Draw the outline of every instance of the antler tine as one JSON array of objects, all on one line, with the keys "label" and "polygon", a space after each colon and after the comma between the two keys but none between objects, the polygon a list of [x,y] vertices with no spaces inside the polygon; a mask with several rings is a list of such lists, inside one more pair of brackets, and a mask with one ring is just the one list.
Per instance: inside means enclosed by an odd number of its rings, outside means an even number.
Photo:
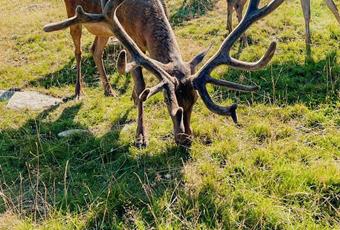
[{"label": "antler tine", "polygon": [[213,69],[220,65],[228,65],[234,68],[251,71],[259,69],[267,65],[274,55],[276,48],[276,43],[272,42],[266,52],[261,59],[256,62],[251,63],[238,60],[235,59],[230,56],[230,51],[233,45],[239,38],[253,23],[269,14],[270,13],[283,3],[284,0],[273,0],[267,5],[259,9],[259,4],[260,0],[251,0],[249,4],[247,12],[240,23],[229,35],[223,42],[216,54],[211,58],[208,61],[198,72],[192,79],[193,85],[198,91],[203,101],[210,111],[222,115],[229,115],[233,117],[234,122],[237,122],[236,111],[236,104],[229,107],[223,107],[215,104],[210,97],[206,88],[206,84],[209,83],[220,86],[224,86],[234,90],[250,92],[258,89],[258,86],[251,86],[243,85],[223,80],[214,79],[210,75]]},{"label": "antler tine", "polygon": [[139,95],[139,99],[143,101],[146,101],[147,99],[161,91],[165,86],[168,83],[164,81],[161,81],[160,83],[155,86],[151,88],[147,88]]},{"label": "antler tine", "polygon": [[81,6],[77,6],[75,16],[65,20],[61,22],[53,23],[45,25],[43,29],[46,32],[50,32],[64,29],[69,27],[70,26],[81,23],[91,23],[102,22],[106,20],[106,18],[101,14],[96,14],[86,13]]}]

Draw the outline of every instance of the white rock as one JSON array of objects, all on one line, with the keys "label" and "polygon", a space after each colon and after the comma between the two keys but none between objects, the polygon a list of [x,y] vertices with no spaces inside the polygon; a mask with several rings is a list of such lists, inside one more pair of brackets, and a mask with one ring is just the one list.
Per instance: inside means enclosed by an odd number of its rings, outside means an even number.
[{"label": "white rock", "polygon": [[61,137],[66,137],[77,134],[87,134],[91,133],[87,130],[79,129],[70,129],[72,130],[67,130],[59,133],[58,136]]},{"label": "white rock", "polygon": [[62,100],[54,97],[31,91],[26,91],[28,92],[14,92],[14,93],[9,100],[8,105],[7,103],[7,108],[14,109],[20,109],[39,110],[46,109],[52,106],[54,106],[62,102]]}]

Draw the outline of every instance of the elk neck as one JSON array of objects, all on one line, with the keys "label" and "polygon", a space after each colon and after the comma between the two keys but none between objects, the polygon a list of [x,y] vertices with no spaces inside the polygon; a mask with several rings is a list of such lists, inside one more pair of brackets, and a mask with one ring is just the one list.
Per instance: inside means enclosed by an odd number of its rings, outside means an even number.
[{"label": "elk neck", "polygon": [[187,64],[183,60],[180,51],[173,29],[172,29],[164,9],[161,2],[157,0],[127,0],[128,2],[121,7],[117,14],[118,18],[126,31],[136,43],[143,52],[147,52],[150,57],[162,63],[167,64],[168,68],[166,70],[169,74],[180,79],[185,77],[190,74],[190,69]]}]

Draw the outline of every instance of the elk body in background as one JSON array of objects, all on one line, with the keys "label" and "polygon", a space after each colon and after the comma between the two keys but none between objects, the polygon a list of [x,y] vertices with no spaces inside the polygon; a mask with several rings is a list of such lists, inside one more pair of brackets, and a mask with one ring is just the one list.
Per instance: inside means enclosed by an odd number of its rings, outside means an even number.
[{"label": "elk body in background", "polygon": [[[104,94],[107,96],[113,96],[115,95],[109,82],[103,62],[103,52],[110,37],[113,36],[112,31],[101,24],[83,24],[78,23],[70,26],[70,33],[74,44],[75,50],[74,52],[76,61],[77,73],[75,91],[75,95],[78,99],[82,91],[83,83],[82,75],[81,70],[81,57],[82,53],[81,44],[82,31],[83,25],[91,34],[96,35],[92,46],[90,50],[93,55],[94,62],[95,62],[102,84],[104,88]],[[105,0],[64,0],[68,17],[70,18],[74,16],[78,5],[82,6],[85,11],[92,13],[101,13],[102,11],[101,1],[104,3]]]},{"label": "elk body in background", "polygon": [[[232,22],[233,17],[232,16],[234,11],[236,12],[237,18],[239,23],[240,23],[243,17],[242,15],[245,4],[247,0],[227,0],[227,29],[230,33],[233,29]],[[247,43],[247,39],[245,34],[243,34],[242,37],[242,42],[245,46]]]},{"label": "elk body in background", "polygon": [[[226,107],[215,104],[210,96],[206,87],[207,83],[240,91],[254,91],[258,87],[242,85],[224,80],[212,78],[211,73],[217,66],[227,65],[233,68],[245,70],[257,70],[267,65],[273,56],[276,48],[276,43],[272,42],[267,51],[261,59],[254,63],[240,61],[230,57],[230,51],[233,45],[248,28],[255,22],[269,14],[281,4],[284,0],[273,0],[266,6],[259,8],[259,0],[250,0],[249,6],[244,18],[237,28],[232,31],[222,43],[219,49],[204,65],[199,71],[195,73],[195,68],[203,59],[207,51],[202,52],[188,62],[183,60],[173,31],[161,3],[157,0],[109,0],[100,14],[94,14],[86,13],[81,6],[77,7],[76,15],[62,22],[50,24],[44,27],[45,31],[54,31],[81,24],[104,24],[125,47],[130,57],[127,63],[127,54],[123,50],[118,58],[118,67],[121,72],[131,72],[134,82],[133,96],[138,109],[138,117],[136,137],[136,146],[144,146],[147,142],[144,124],[143,104],[149,97],[163,90],[166,103],[173,125],[175,140],[177,144],[189,146],[192,140],[192,131],[190,125],[190,119],[193,107],[198,97],[197,92],[209,110],[219,115],[230,116],[237,123],[236,104]],[[159,83],[151,88],[147,88],[142,74],[142,67],[149,71],[159,79]]]},{"label": "elk body in background", "polygon": [[[81,43],[82,31],[83,25],[91,34],[95,35],[94,41],[90,50],[93,56],[94,61],[96,65],[104,90],[104,96],[116,96],[109,82],[103,61],[103,53],[106,46],[110,37],[113,36],[112,31],[105,26],[101,23],[91,24],[84,24],[78,23],[70,26],[70,33],[74,44],[75,50],[74,52],[76,61],[77,73],[75,91],[75,95],[78,99],[82,91],[83,83],[82,73],[81,68],[81,58],[82,54]],[[105,5],[108,0],[64,0],[68,18],[74,17],[76,10],[76,6],[81,6],[86,12],[93,13],[101,13]],[[163,6],[165,6],[164,1],[162,1]]]},{"label": "elk body in background", "polygon": [[[242,20],[242,12],[245,4],[247,0],[227,0],[227,29],[232,32],[232,15],[234,10],[236,11],[239,22]],[[307,50],[310,50],[311,41],[310,26],[311,11],[310,8],[310,0],[300,0],[301,2],[302,7],[305,21],[305,36]],[[335,16],[340,25],[340,15],[336,5],[335,4],[333,0],[325,0],[325,2],[328,7]]]},{"label": "elk body in background", "polygon": [[[310,4],[310,0],[301,0],[301,3],[303,11],[305,22],[305,29],[306,33],[305,36],[306,46],[309,51],[310,47],[311,41],[310,27],[311,9]],[[336,18],[339,24],[340,24],[340,15],[336,5],[335,4],[333,0],[325,0],[325,2],[328,7],[334,15]]]}]

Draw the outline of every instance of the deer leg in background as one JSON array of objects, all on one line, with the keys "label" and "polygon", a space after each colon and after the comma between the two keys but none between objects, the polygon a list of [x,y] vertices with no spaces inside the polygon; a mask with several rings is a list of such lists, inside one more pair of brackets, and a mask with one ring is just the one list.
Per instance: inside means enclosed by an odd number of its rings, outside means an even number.
[{"label": "deer leg in background", "polygon": [[[243,17],[242,15],[245,2],[246,1],[240,1],[235,5],[235,9],[237,14],[238,22],[240,23]],[[243,34],[241,37],[241,43],[243,46],[247,46],[248,45],[247,38],[246,34]]]},{"label": "deer leg in background", "polygon": [[234,8],[232,0],[227,0],[227,29],[229,32],[229,34],[232,30],[232,18],[233,8]]},{"label": "deer leg in background", "polygon": [[339,24],[340,24],[340,15],[338,9],[333,0],[325,0],[326,4],[328,7],[332,12],[336,18]]},{"label": "deer leg in background", "polygon": [[112,89],[112,88],[108,80],[103,61],[103,53],[109,38],[108,37],[104,37],[96,36],[94,43],[91,49],[95,63],[97,67],[100,77],[102,84],[104,88],[104,92],[105,96],[116,96]]},{"label": "deer leg in background", "polygon": [[311,40],[310,29],[310,17],[311,13],[310,8],[310,0],[301,0],[301,3],[303,11],[305,23],[305,40],[306,44],[307,52],[310,51]]},{"label": "deer leg in background", "polygon": [[81,69],[81,57],[82,53],[81,48],[81,42],[82,26],[80,25],[70,26],[70,33],[72,37],[75,48],[75,56],[77,69],[77,73],[75,91],[75,95],[78,100],[81,94],[82,92],[83,94],[82,87],[83,83]]},{"label": "deer leg in background", "polygon": [[144,125],[144,117],[143,119],[144,113],[143,100],[139,100],[139,95],[144,91],[145,87],[145,82],[143,76],[142,69],[141,67],[137,67],[131,71],[131,73],[134,83],[134,87],[132,96],[134,100],[134,102],[137,107],[138,113],[136,134],[135,145],[140,148],[142,147],[146,147],[147,144],[146,133]]}]

